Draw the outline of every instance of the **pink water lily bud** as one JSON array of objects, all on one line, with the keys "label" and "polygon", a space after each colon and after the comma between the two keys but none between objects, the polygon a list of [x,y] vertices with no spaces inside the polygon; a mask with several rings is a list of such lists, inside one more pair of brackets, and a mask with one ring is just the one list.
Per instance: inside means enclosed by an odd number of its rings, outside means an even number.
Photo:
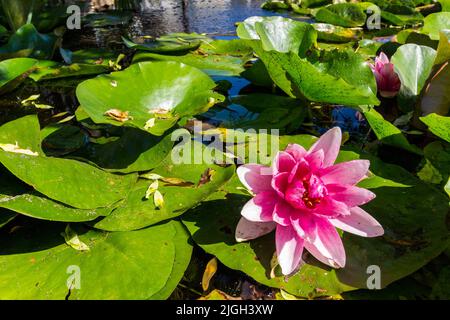
[{"label": "pink water lily bud", "polygon": [[241,213],[242,217],[236,229],[236,240],[240,242],[254,239],[275,230],[276,250],[279,264],[284,275],[289,275],[296,271],[302,261],[302,253],[305,249],[321,262],[336,268],[345,267],[346,257],[342,241],[335,227],[360,236],[375,237],[384,234],[382,226],[370,215],[359,207],[375,198],[375,194],[368,190],[355,186],[358,182],[366,177],[370,164],[369,160],[356,160],[334,164],[340,149],[342,134],[337,126],[327,132],[307,151],[300,145],[292,144],[276,155],[271,168],[256,164],[241,165],[236,172],[243,185],[255,196],[244,205]]},{"label": "pink water lily bud", "polygon": [[375,58],[375,64],[370,64],[371,69],[375,76],[377,84],[378,90],[381,96],[385,98],[392,98],[396,96],[401,86],[401,82],[397,74],[394,69],[394,65],[390,62],[388,57],[381,51],[380,55]]}]

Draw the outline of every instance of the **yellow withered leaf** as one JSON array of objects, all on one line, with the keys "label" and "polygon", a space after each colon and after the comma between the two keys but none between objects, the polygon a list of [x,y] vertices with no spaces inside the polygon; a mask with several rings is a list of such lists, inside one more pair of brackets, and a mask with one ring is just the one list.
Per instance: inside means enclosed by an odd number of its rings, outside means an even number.
[{"label": "yellow withered leaf", "polygon": [[125,122],[132,119],[132,117],[130,116],[128,111],[122,111],[118,109],[109,109],[111,110],[107,110],[104,115],[109,117],[116,121],[123,122]]}]

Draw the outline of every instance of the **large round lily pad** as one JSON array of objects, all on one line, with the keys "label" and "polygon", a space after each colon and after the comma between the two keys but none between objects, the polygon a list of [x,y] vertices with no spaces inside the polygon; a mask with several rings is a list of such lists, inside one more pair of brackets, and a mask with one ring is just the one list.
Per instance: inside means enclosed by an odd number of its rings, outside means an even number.
[{"label": "large round lily pad", "polygon": [[[226,167],[222,167],[218,165],[204,163],[196,165],[193,161],[189,163],[174,164],[171,154],[151,173],[164,177],[158,183],[158,190],[162,195],[164,199],[164,205],[161,207],[157,207],[152,196],[146,199],[146,193],[153,180],[139,180],[131,190],[127,199],[108,216],[93,225],[97,228],[109,231],[120,231],[135,230],[178,216],[182,214],[206,198],[224,184],[233,175],[235,168],[233,165]],[[205,152],[205,148],[198,142],[192,142],[192,160],[194,156],[194,152]]]},{"label": "large round lily pad", "polygon": [[[41,193],[52,199],[79,209],[92,209],[111,206],[126,197],[130,187],[136,180],[136,175],[116,175],[108,173],[86,163],[70,159],[46,157],[35,143],[40,140],[39,122],[36,116],[28,116],[8,123],[0,127],[0,142],[2,147],[0,151],[0,162],[14,175]],[[25,126],[27,134],[22,133]]]},{"label": "large round lily pad", "polygon": [[112,124],[118,126],[133,126],[156,135],[161,135],[181,118],[201,113],[207,110],[217,102],[223,100],[223,97],[212,90],[216,85],[213,80],[196,68],[176,62],[142,62],[133,65],[125,70],[85,81],[77,87],[77,96],[82,107],[94,122]]},{"label": "large round lily pad", "polygon": [[[64,231],[64,224],[30,224],[11,234],[2,233],[0,237],[3,245],[0,251],[0,298],[5,299],[82,299],[165,299],[170,295],[180,280],[189,262],[192,248],[188,241],[188,235],[180,223],[174,221],[138,231],[109,233],[85,229],[80,226],[73,227],[80,240],[89,247],[89,251],[78,251],[66,244],[60,233]],[[75,280],[79,274],[79,283]],[[72,284],[71,290],[66,286]]]}]

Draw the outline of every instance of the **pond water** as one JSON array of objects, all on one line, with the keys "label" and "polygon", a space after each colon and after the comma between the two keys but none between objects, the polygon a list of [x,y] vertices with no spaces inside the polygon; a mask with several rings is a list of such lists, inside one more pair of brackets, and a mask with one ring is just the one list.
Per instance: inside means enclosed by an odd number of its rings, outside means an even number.
[{"label": "pond water", "polygon": [[[137,12],[133,13],[129,24],[113,27],[109,26],[87,30],[81,34],[74,33],[69,44],[84,47],[108,47],[122,44],[121,35],[125,33],[132,37],[137,36],[160,36],[168,33],[181,32],[189,33],[193,32],[202,33],[221,38],[235,35],[235,23],[246,19],[251,16],[269,16],[278,15],[306,21],[311,19],[294,15],[286,11],[282,12],[274,12],[261,9],[263,0],[141,0]],[[107,1],[101,1],[91,0],[91,6],[86,6],[87,10],[93,11],[111,7],[106,6]]]}]

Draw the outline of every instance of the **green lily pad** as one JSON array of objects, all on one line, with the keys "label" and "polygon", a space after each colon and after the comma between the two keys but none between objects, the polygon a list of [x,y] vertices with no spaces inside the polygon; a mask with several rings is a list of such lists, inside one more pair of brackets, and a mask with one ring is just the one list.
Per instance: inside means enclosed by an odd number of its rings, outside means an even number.
[{"label": "green lily pad", "polygon": [[317,33],[313,27],[307,23],[277,16],[271,17],[264,17],[254,16],[247,19],[238,25],[237,30],[237,34],[241,39],[250,40],[260,40],[262,44],[262,48],[268,51],[272,50],[285,53],[292,52],[304,56],[309,49],[315,45],[317,38]]},{"label": "green lily pad", "polygon": [[253,50],[242,40],[234,39],[232,40],[217,40],[204,43],[196,50],[183,55],[165,55],[152,53],[142,52],[137,53],[133,59],[133,63],[148,61],[175,61],[201,69],[210,76],[236,76],[245,70],[243,66],[247,61],[251,59],[253,55]]},{"label": "green lily pad", "polygon": [[80,252],[67,245],[60,233],[64,231],[64,226],[60,224],[44,224],[28,225],[13,234],[1,234],[4,246],[0,253],[0,295],[6,299],[41,299],[62,300],[67,297],[72,300],[97,299],[149,299],[153,297],[163,299],[168,297],[181,278],[189,262],[192,247],[188,242],[188,235],[180,223],[173,221],[168,223],[138,231],[111,233],[88,230],[80,226],[73,228],[81,240],[89,247],[89,251]]},{"label": "green lily pad", "polygon": [[[201,113],[207,110],[218,101],[223,101],[223,97],[211,90],[217,85],[208,76],[196,68],[175,62],[142,62],[133,65],[123,71],[101,76],[81,83],[77,88],[77,97],[84,110],[94,122],[112,124],[118,126],[132,126],[156,135],[161,135],[175,124],[180,118]],[[125,116],[118,119],[107,115],[109,110],[116,110]]]},{"label": "green lily pad", "polygon": [[400,129],[399,129],[388,121],[384,119],[382,115],[377,112],[373,107],[369,110],[364,112],[364,115],[369,123],[372,129],[377,137],[377,139],[383,143],[409,151],[416,154],[421,155],[422,153],[421,149],[416,146],[409,143],[409,142],[403,134]]},{"label": "green lily pad", "polygon": [[428,34],[431,39],[435,40],[439,40],[441,32],[445,34],[450,39],[450,12],[440,12],[436,13],[433,13],[427,16],[424,20],[424,25],[421,32]]},{"label": "green lily pad", "polygon": [[433,113],[440,115],[446,115],[450,113],[450,93],[447,89],[450,85],[450,68],[449,64],[445,64],[438,72],[436,72],[433,76],[429,83],[424,90],[420,102],[420,109],[423,115],[427,115]]},{"label": "green lily pad", "polygon": [[14,58],[16,59],[11,59],[0,62],[0,94],[7,93],[5,92],[11,91],[17,87],[21,82],[25,80],[28,75],[35,69],[38,62],[39,61],[34,59],[28,58]]},{"label": "green lily pad", "polygon": [[423,15],[418,12],[414,12],[411,14],[396,14],[386,11],[382,10],[381,12],[381,16],[382,20],[392,25],[398,26],[415,25],[422,22],[424,18]]},{"label": "green lily pad", "polygon": [[84,210],[66,206],[61,203],[52,200],[35,191],[8,172],[1,172],[0,191],[0,208],[9,209],[10,211],[38,219],[45,220],[67,222],[81,222],[94,220],[100,216],[106,216],[113,210],[109,208],[104,208]]},{"label": "green lily pad", "polygon": [[[172,155],[169,155],[163,163],[151,172],[166,178],[171,178],[182,179],[184,185],[180,186],[165,183],[164,181],[159,181],[158,191],[162,194],[164,201],[164,205],[159,208],[154,204],[153,197],[146,198],[146,193],[153,180],[139,180],[132,189],[128,197],[123,204],[114,210],[109,216],[94,224],[94,227],[104,230],[111,231],[126,231],[139,229],[180,215],[200,202],[214,192],[232,176],[234,171],[234,166],[223,167],[213,164],[194,164],[194,153],[201,152],[207,152],[205,148],[199,142],[193,141],[191,150],[192,164],[174,164],[172,160]],[[210,171],[209,181],[203,184],[199,181]]]},{"label": "green lily pad", "polygon": [[418,96],[421,92],[432,70],[436,56],[436,51],[430,47],[413,44],[406,44],[399,47],[392,57],[391,62],[393,63],[401,81],[401,87],[398,98],[400,106],[409,111],[414,104]]},{"label": "green lily pad", "polygon": [[344,27],[335,26],[331,24],[319,23],[315,23],[311,25],[317,30],[318,36],[318,40],[321,41],[339,43],[343,43],[358,40],[362,35],[362,30],[358,29],[342,28]]},{"label": "green lily pad", "polygon": [[318,22],[322,22],[344,27],[359,27],[364,25],[366,21],[366,14],[363,9],[359,4],[351,3],[339,3],[320,8],[315,14],[315,18]]},{"label": "green lily pad", "polygon": [[100,13],[92,13],[87,15],[83,17],[82,22],[84,26],[88,27],[97,28],[101,28],[111,26],[115,26],[126,25],[132,20],[132,15],[131,11],[108,10]]},{"label": "green lily pad", "polygon": [[66,54],[65,63],[60,63],[53,61],[44,60],[39,62],[36,69],[30,76],[34,81],[38,81],[80,76],[95,75],[112,71],[114,62],[117,58],[117,54],[113,52],[109,52],[101,50],[90,49],[92,50],[80,50],[72,52],[72,51],[65,50]]},{"label": "green lily pad", "polygon": [[[30,136],[41,137],[38,128],[38,120],[36,116],[28,116],[11,122],[0,127],[0,138],[3,144],[16,145],[21,151],[8,152],[0,149],[0,161],[9,171],[41,193],[52,199],[79,209],[93,209],[112,205],[126,197],[129,189],[136,179],[135,175],[122,176],[110,174],[86,163],[68,159],[46,157],[34,141],[32,147]],[[21,129],[25,126],[29,134],[22,138],[23,133]],[[60,188],[63,183],[64,188]]]},{"label": "green lily pad", "polygon": [[122,134],[115,140],[103,143],[91,142],[74,155],[82,157],[96,164],[107,171],[126,173],[151,170],[158,166],[169,154],[173,146],[173,142],[170,135],[166,135],[161,137],[154,136],[139,129],[128,127],[123,127]]},{"label": "green lily pad", "polygon": [[[373,74],[369,74],[370,71],[369,66],[364,63],[355,66],[350,63],[353,60],[363,59],[351,56],[356,54],[344,53],[328,53],[324,55],[325,59],[324,64],[319,60],[313,64],[309,61],[301,58],[297,55],[292,53],[281,53],[272,51],[270,52],[262,50],[257,43],[254,43],[254,48],[258,55],[265,64],[272,79],[285,93],[292,97],[303,97],[311,101],[346,105],[350,106],[367,105],[378,105],[379,102],[371,88],[374,83]],[[341,55],[342,61],[328,61],[327,57],[332,57],[337,54]],[[361,83],[362,79],[366,79],[366,83]]]},{"label": "green lily pad", "polygon": [[431,113],[425,117],[421,117],[420,120],[426,124],[432,133],[448,142],[450,142],[450,117],[441,116],[437,114],[433,113]]},{"label": "green lily pad", "polygon": [[40,34],[32,24],[26,24],[15,32],[4,46],[0,47],[0,60],[18,57],[28,57],[40,59],[50,59],[53,55],[56,45],[57,37],[53,35]]},{"label": "green lily pad", "polygon": [[154,38],[144,37],[137,38],[132,41],[123,37],[122,38],[125,44],[128,48],[146,51],[154,53],[167,54],[175,54],[197,49],[203,42],[208,42],[212,40],[206,36],[200,34],[194,33],[189,34],[183,33],[174,33],[172,34],[165,35],[155,39]]}]

